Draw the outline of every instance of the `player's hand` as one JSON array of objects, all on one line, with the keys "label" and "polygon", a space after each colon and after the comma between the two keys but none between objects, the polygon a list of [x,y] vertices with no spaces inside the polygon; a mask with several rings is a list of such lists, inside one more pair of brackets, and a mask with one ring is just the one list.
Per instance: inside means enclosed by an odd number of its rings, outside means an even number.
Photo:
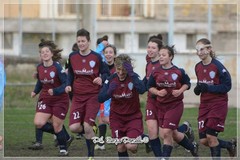
[{"label": "player's hand", "polygon": [[199,83],[199,86],[202,93],[208,92],[208,84],[204,83]]},{"label": "player's hand", "polygon": [[49,89],[48,92],[52,97],[53,94],[53,89]]},{"label": "player's hand", "polygon": [[133,68],[131,64],[132,63],[125,62],[123,65],[123,66],[126,70],[129,76],[133,76],[134,75]]},{"label": "player's hand", "polygon": [[109,85],[109,87],[107,93],[108,95],[112,95],[112,93],[118,86],[119,85],[115,82],[111,82]]},{"label": "player's hand", "polygon": [[101,86],[102,84],[102,79],[99,77],[96,78],[92,81],[94,82],[92,83],[97,84]]},{"label": "player's hand", "polygon": [[157,94],[158,96],[162,97],[166,96],[168,92],[167,91],[166,89],[162,89],[158,91]]},{"label": "player's hand", "polygon": [[72,87],[70,86],[66,86],[65,88],[65,92],[68,93],[72,91]]},{"label": "player's hand", "polygon": [[172,90],[172,94],[175,98],[176,97],[180,96],[182,92],[180,91],[182,90]]},{"label": "player's hand", "polygon": [[201,89],[199,83],[197,83],[196,88],[195,86],[194,91],[195,95],[198,95],[196,96],[200,95],[201,91]]},{"label": "player's hand", "polygon": [[34,72],[32,76],[35,80],[36,79],[38,78],[38,73],[36,72]]},{"label": "player's hand", "polygon": [[108,41],[104,40],[101,42],[105,47],[108,45]]},{"label": "player's hand", "polygon": [[31,92],[31,98],[33,98],[37,95],[36,94],[35,92]]}]

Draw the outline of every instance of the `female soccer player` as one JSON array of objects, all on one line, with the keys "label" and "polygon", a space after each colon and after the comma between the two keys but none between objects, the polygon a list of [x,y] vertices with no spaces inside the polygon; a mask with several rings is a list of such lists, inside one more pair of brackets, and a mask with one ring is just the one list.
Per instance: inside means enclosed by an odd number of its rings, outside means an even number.
[{"label": "female soccer player", "polygon": [[197,54],[201,60],[195,67],[195,71],[197,78],[197,85],[194,89],[194,93],[197,95],[201,94],[200,98],[200,102],[198,118],[199,134],[200,142],[204,145],[209,147],[211,152],[211,157],[219,157],[215,159],[219,159],[221,156],[221,148],[225,148],[228,150],[230,158],[236,156],[236,139],[232,139],[231,141],[225,141],[217,138],[219,133],[224,131],[224,126],[227,114],[228,106],[228,96],[227,92],[229,92],[231,88],[231,77],[229,73],[225,67],[216,59],[214,51],[213,51],[211,42],[207,38],[202,38],[196,42],[196,46]]},{"label": "female soccer player", "polygon": [[198,156],[197,150],[197,146],[191,143],[185,135],[177,130],[183,111],[183,92],[190,88],[190,79],[183,69],[179,68],[172,63],[174,56],[174,51],[173,47],[163,46],[160,50],[159,56],[160,56],[159,62],[161,66],[155,69],[152,73],[149,78],[148,84],[149,92],[153,95],[157,97],[155,102],[158,107],[156,111],[158,120],[158,124],[160,128],[160,134],[163,138],[162,157],[168,158],[171,154],[173,146],[173,139],[179,144],[188,150],[190,150],[191,154],[196,157]]},{"label": "female soccer player", "polygon": [[[155,95],[154,97],[149,91],[147,95],[146,112],[146,123],[148,128],[148,132],[150,141],[151,148],[153,152],[156,157],[161,157],[161,145],[159,137],[158,138],[159,132],[157,118],[157,108],[155,100],[156,101]],[[147,58],[148,56],[150,60],[147,62],[146,69],[146,75],[143,80],[146,87],[149,78],[151,74],[154,69],[160,67],[159,58],[159,52],[163,44],[162,41],[162,39],[155,37],[157,38],[150,38],[148,42],[147,49]]]},{"label": "female soccer player", "polygon": [[[38,79],[34,90],[31,94],[32,98],[36,96],[40,92],[39,98],[37,103],[36,112],[34,120],[35,126],[43,131],[51,133],[56,135],[58,142],[60,150],[60,156],[68,156],[67,145],[67,140],[70,140],[71,138],[63,125],[65,117],[66,117],[69,105],[69,100],[68,96],[64,91],[66,84],[67,77],[65,72],[61,66],[58,61],[61,59],[61,53],[62,49],[58,49],[56,43],[55,45],[53,41],[41,40],[39,47],[41,62],[37,67],[37,71]],[[51,118],[52,123],[47,122]]]},{"label": "female soccer player", "polygon": [[[143,94],[145,91],[145,87],[143,81],[140,80],[138,75],[133,70],[132,64],[132,60],[127,54],[121,54],[115,58],[114,66],[115,64],[116,73],[112,74],[105,82],[99,94],[98,98],[101,103],[111,98],[110,117],[110,127],[112,135],[112,138],[117,139],[121,141],[121,138],[126,137],[135,139],[142,136],[143,130],[142,114],[140,108],[139,94]],[[122,142],[122,143],[117,144],[118,157],[128,157],[128,150],[136,154],[138,144],[134,143],[126,143]]]},{"label": "female soccer player", "polygon": [[[107,99],[104,103],[101,103],[100,109],[98,113],[98,117],[99,125],[98,123],[99,133],[99,138],[103,137],[103,141],[105,141],[105,138],[107,129],[107,125],[109,125],[109,121],[110,107],[111,99]],[[110,74],[114,74],[115,73],[114,60],[117,54],[117,51],[115,46],[110,44],[103,49],[103,53],[105,57],[105,61],[107,64],[109,68],[110,72]],[[105,144],[103,143],[97,143],[99,144],[95,145],[95,150],[105,150]]]},{"label": "female soccer player", "polygon": [[88,156],[90,160],[94,156],[94,144],[91,138],[95,135],[93,129],[94,124],[95,126],[95,119],[99,109],[100,105],[97,98],[103,81],[105,81],[106,77],[110,75],[107,65],[102,61],[102,57],[97,53],[89,49],[90,43],[90,34],[86,29],[81,29],[77,31],[77,42],[79,51],[73,52],[69,55],[69,59],[68,78],[67,85],[65,89],[66,93],[73,91],[72,105],[70,111],[70,116],[69,127],[72,132],[76,133],[80,133],[84,128],[85,135],[88,151]]}]

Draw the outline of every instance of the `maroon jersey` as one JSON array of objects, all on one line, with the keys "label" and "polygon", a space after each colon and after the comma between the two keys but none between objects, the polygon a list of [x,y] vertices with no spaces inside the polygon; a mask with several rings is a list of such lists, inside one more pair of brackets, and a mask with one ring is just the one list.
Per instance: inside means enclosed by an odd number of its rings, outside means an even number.
[{"label": "maroon jersey", "polygon": [[[160,65],[159,61],[154,61],[156,62],[149,62],[146,67],[146,76],[145,76],[148,81],[149,79],[150,76],[153,71],[154,69],[155,71],[155,69],[160,67]],[[148,98],[149,98],[153,99],[151,98],[151,94],[149,91],[148,94]]]},{"label": "maroon jersey", "polygon": [[[46,67],[43,66],[43,64],[38,65],[37,70],[38,75],[38,79],[34,92],[37,94],[41,91],[39,98],[40,99],[50,99],[50,100],[66,98],[68,99],[68,95],[65,93],[66,81],[67,79],[65,71],[63,69],[59,63],[55,62],[54,62],[52,66]],[[53,95],[55,96],[50,96],[48,92],[49,89],[53,89]]]},{"label": "maroon jersey", "polygon": [[227,93],[231,88],[231,77],[229,73],[225,67],[217,60],[213,58],[211,64],[205,65],[201,62],[197,63],[195,67],[195,71],[198,81],[198,83],[204,83],[208,84],[208,92],[204,93],[201,94],[201,103],[206,103],[222,101],[228,101],[228,97]]},{"label": "maroon jersey", "polygon": [[[156,102],[156,96],[152,95],[149,91],[147,95],[146,112],[146,120],[153,119],[157,119]],[[146,69],[146,76],[144,77],[145,85],[147,85],[147,81],[148,81],[151,74],[154,69],[155,71],[155,69],[160,67],[160,65],[159,61],[151,62],[151,60],[148,64],[147,62]]]},{"label": "maroon jersey", "polygon": [[[57,117],[63,120],[64,120],[67,114],[68,109],[69,105],[69,100],[68,96],[65,92],[64,90],[66,86],[66,74],[59,63],[55,62],[54,62],[52,66],[46,67],[43,66],[43,64],[38,65],[37,70],[38,76],[38,80],[36,85],[34,91],[37,95],[40,91],[40,94],[37,105],[36,110],[36,112],[39,112],[48,113]],[[48,92],[49,89],[53,89],[53,95],[50,95]]]},{"label": "maroon jersey", "polygon": [[118,88],[113,91],[112,96],[111,103],[110,114],[111,116],[111,112],[120,113],[122,114],[120,115],[130,115],[134,113],[141,112],[140,109],[139,94],[133,84],[131,77],[128,76],[124,81],[119,81],[117,76],[116,76],[111,80],[114,81],[118,84]]},{"label": "maroon jersey", "polygon": [[66,85],[72,85],[73,90],[73,94],[80,94],[80,95],[92,93],[90,94],[96,94],[100,91],[100,86],[96,84],[93,83],[93,80],[98,77],[101,77],[104,83],[104,81],[109,74],[109,70],[107,66],[102,60],[101,56],[93,51],[92,51],[87,55],[86,56],[82,55],[77,51],[78,52],[74,52],[69,55],[69,65],[68,84]]},{"label": "maroon jersey", "polygon": [[172,90],[180,89],[184,83],[185,84],[189,86],[190,89],[190,79],[183,69],[177,68],[179,67],[174,66],[168,69],[165,69],[160,66],[160,67],[154,70],[149,79],[148,84],[148,88],[155,87],[159,90],[164,89],[166,89],[168,93],[167,94],[167,95],[163,97],[157,96],[157,100],[161,103],[167,103],[179,101],[182,101],[183,97],[183,93],[179,96],[178,97],[174,97],[172,94]]},{"label": "maroon jersey", "polygon": [[116,71],[115,66],[114,68],[114,64],[110,65],[108,65],[110,72],[111,75],[115,73]]}]

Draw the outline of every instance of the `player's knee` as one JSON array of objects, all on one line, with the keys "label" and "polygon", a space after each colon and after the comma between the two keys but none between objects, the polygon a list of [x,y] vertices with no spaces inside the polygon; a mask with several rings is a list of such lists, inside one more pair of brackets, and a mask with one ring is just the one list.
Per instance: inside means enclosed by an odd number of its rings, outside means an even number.
[{"label": "player's knee", "polygon": [[207,135],[208,146],[211,147],[217,146],[219,142],[218,141],[217,137],[211,135]]},{"label": "player's knee", "polygon": [[63,129],[62,125],[53,123],[54,132],[57,133],[58,133]]},{"label": "player's knee", "polygon": [[174,132],[170,129],[163,129],[163,133],[162,131],[161,136],[165,139],[172,139],[173,133]]},{"label": "player's knee", "polygon": [[43,121],[34,121],[34,123],[37,129],[38,128],[39,129],[43,127],[45,124]]},{"label": "player's knee", "polygon": [[104,124],[109,124],[109,117],[103,117],[102,120]]},{"label": "player's knee", "polygon": [[82,131],[82,129],[79,125],[75,124],[73,124],[69,126],[69,130],[73,133],[78,133]]},{"label": "player's knee", "polygon": [[127,151],[128,150],[132,152],[132,153],[136,153],[137,152],[137,148],[138,148],[137,144],[126,144]]},{"label": "player's knee", "polygon": [[121,144],[117,145],[117,151],[119,152],[123,152],[127,151],[127,149],[124,144]]},{"label": "player's knee", "polygon": [[156,139],[158,136],[158,131],[157,130],[152,128],[148,128],[148,132],[150,140],[151,139]]},{"label": "player's knee", "polygon": [[202,138],[204,139],[200,139],[200,143],[203,145],[208,146],[208,142],[206,138]]}]

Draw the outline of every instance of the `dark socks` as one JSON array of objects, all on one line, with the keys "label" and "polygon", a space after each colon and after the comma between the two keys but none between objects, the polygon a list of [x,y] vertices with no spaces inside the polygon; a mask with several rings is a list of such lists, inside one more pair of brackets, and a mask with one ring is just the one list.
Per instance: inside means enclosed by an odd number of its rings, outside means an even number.
[{"label": "dark socks", "polygon": [[66,143],[67,140],[66,135],[64,129],[63,129],[58,133],[56,133],[56,135],[58,142],[60,150],[62,149],[67,150]]},{"label": "dark socks", "polygon": [[149,142],[151,146],[153,152],[156,158],[157,157],[161,157],[162,156],[161,147],[161,143],[159,138],[155,138],[157,139],[150,140]]},{"label": "dark socks", "polygon": [[41,129],[35,128],[35,132],[36,142],[42,143],[43,131]]},{"label": "dark socks", "polygon": [[66,138],[68,141],[70,138],[70,136],[67,131],[64,125],[63,126],[62,130],[65,132]]},{"label": "dark socks", "polygon": [[220,160],[221,154],[221,148],[219,144],[218,146],[212,147],[210,147],[211,155],[213,158],[213,160]]},{"label": "dark socks", "polygon": [[173,146],[168,145],[164,144],[163,147],[162,157],[165,157],[163,158],[168,159],[167,157],[170,157],[173,147]]},{"label": "dark socks", "polygon": [[232,147],[232,143],[228,141],[223,141],[225,140],[218,139],[220,148],[228,148]]},{"label": "dark socks", "polygon": [[118,152],[119,160],[129,160],[129,156],[127,151],[123,152]]},{"label": "dark socks", "polygon": [[184,133],[188,130],[188,126],[185,124],[183,124],[177,128],[178,131],[182,133]]},{"label": "dark socks", "polygon": [[[103,137],[104,142],[105,140],[106,133],[107,127],[107,125],[106,124],[102,124],[98,126],[99,130],[99,138]],[[100,143],[97,145],[101,146],[105,144],[104,143]]]},{"label": "dark socks", "polygon": [[93,140],[90,139],[86,139],[86,141],[88,152],[88,157],[94,157],[94,145]]},{"label": "dark socks", "polygon": [[178,144],[184,147],[185,149],[193,151],[192,150],[194,149],[194,145],[191,143],[190,142],[186,137],[185,135],[184,137]]},{"label": "dark socks", "polygon": [[44,126],[41,127],[43,128],[39,128],[43,131],[46,132],[53,134],[55,134],[53,126],[51,123],[47,122]]}]

